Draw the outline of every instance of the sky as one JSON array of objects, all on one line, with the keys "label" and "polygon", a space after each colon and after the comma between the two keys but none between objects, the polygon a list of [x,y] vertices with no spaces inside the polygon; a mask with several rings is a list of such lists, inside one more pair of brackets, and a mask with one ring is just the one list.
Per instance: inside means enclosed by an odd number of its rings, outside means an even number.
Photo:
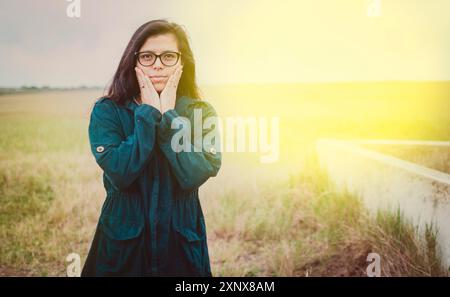
[{"label": "sky", "polygon": [[[181,24],[188,33],[196,61],[198,83],[203,84],[319,82],[413,80],[450,80],[450,0],[277,0],[113,0],[78,0],[81,4],[80,17],[69,17],[66,11],[72,0],[0,0],[0,87],[16,87],[24,85],[67,87],[84,85],[105,87],[111,79],[124,49],[135,30],[142,24],[150,20],[162,18]],[[373,7],[379,7],[378,13],[373,16]]]}]

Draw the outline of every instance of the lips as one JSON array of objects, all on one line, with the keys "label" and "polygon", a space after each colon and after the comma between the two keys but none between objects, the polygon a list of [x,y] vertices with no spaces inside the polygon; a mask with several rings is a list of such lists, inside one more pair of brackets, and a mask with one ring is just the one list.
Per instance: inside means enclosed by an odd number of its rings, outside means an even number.
[{"label": "lips", "polygon": [[151,81],[154,83],[162,83],[166,80],[166,76],[150,76]]}]

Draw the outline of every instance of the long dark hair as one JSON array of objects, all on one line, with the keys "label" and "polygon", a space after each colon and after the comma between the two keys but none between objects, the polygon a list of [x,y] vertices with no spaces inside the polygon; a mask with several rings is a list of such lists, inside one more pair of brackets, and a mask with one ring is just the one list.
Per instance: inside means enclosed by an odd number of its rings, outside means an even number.
[{"label": "long dark hair", "polygon": [[136,58],[135,54],[142,46],[149,37],[169,33],[175,35],[183,64],[183,73],[180,79],[177,91],[177,98],[184,95],[196,99],[200,99],[200,92],[196,82],[195,62],[192,51],[189,44],[187,34],[180,25],[163,19],[150,21],[140,26],[132,36],[123,54],[110,86],[107,91],[107,97],[121,105],[129,99],[140,94],[140,90],[134,69],[136,64]]}]

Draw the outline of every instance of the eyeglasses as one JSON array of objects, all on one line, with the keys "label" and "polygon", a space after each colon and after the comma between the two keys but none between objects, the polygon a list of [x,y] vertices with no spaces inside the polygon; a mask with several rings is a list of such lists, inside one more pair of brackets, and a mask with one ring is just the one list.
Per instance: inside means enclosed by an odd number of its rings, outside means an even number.
[{"label": "eyeglasses", "polygon": [[162,64],[166,66],[174,66],[178,61],[181,55],[181,53],[169,51],[161,53],[162,54],[158,55],[156,53],[149,51],[145,51],[141,52],[135,52],[135,55],[142,66],[147,66],[145,67],[151,66],[156,62],[157,58],[159,58]]}]

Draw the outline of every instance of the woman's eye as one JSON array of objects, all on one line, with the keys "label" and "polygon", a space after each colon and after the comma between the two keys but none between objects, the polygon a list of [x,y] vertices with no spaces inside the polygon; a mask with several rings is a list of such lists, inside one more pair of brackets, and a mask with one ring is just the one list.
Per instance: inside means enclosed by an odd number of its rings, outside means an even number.
[{"label": "woman's eye", "polygon": [[152,59],[152,55],[148,54],[145,54],[140,57],[143,59],[148,60]]},{"label": "woman's eye", "polygon": [[174,59],[177,57],[173,54],[169,53],[167,54],[165,54],[164,57],[166,59]]}]

